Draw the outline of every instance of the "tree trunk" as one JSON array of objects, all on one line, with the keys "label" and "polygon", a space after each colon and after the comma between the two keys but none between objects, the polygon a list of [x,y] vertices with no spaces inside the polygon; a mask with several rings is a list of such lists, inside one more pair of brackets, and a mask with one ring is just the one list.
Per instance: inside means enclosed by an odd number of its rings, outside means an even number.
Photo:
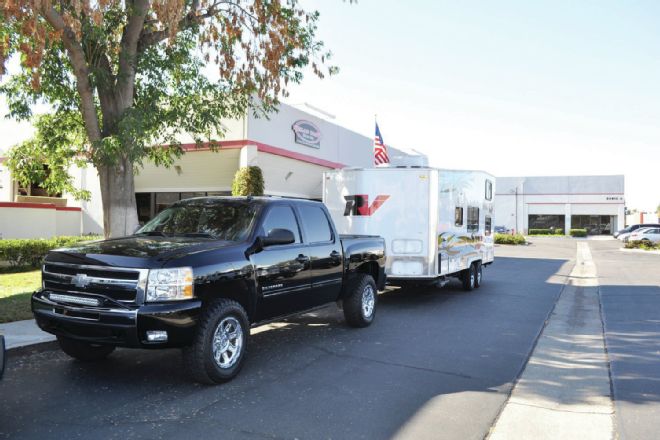
[{"label": "tree trunk", "polygon": [[127,158],[121,158],[117,163],[111,166],[98,166],[104,215],[104,233],[106,238],[120,237],[133,234],[139,223],[138,222],[134,184],[133,164]]}]

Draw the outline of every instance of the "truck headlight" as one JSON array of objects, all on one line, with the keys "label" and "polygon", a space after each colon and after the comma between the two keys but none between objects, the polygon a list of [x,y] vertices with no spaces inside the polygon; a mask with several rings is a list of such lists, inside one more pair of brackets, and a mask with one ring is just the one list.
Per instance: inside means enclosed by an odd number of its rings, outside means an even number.
[{"label": "truck headlight", "polygon": [[164,301],[189,299],[193,297],[193,272],[191,267],[184,267],[180,268],[154,269],[149,271],[146,294],[146,301]]}]

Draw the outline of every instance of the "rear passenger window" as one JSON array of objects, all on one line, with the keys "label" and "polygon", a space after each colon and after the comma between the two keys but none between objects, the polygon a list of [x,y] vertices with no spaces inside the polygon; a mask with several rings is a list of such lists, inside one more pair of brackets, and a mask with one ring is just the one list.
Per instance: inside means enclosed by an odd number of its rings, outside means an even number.
[{"label": "rear passenger window", "polygon": [[326,215],[322,208],[313,206],[300,206],[301,218],[308,242],[310,243],[327,242],[332,240],[332,232]]},{"label": "rear passenger window", "polygon": [[467,220],[467,231],[479,231],[479,208],[475,207],[468,207]]},{"label": "rear passenger window", "polygon": [[455,210],[455,226],[462,226],[463,224],[463,208],[461,207],[456,207]]},{"label": "rear passenger window", "polygon": [[293,211],[289,206],[274,206],[269,210],[263,223],[263,229],[265,234],[267,234],[273,229],[287,229],[294,233],[295,243],[301,243],[299,227]]}]

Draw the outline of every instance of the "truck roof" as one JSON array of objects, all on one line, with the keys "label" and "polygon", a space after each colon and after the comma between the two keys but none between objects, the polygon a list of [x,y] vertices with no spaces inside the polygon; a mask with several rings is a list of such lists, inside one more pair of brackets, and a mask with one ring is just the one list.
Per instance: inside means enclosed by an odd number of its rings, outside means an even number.
[{"label": "truck roof", "polygon": [[201,197],[198,197],[180,200],[171,205],[178,205],[204,203],[223,202],[223,201],[252,203],[263,204],[261,205],[283,202],[285,201],[298,203],[321,204],[320,201],[287,197],[273,196],[205,196]]}]

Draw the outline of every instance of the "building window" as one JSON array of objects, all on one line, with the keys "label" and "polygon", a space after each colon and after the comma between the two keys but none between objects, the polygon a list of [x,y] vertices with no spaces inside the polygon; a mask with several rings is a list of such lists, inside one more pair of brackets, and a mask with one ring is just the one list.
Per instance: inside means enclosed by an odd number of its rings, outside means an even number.
[{"label": "building window", "polygon": [[475,207],[468,207],[467,220],[467,231],[479,231],[479,208]]},{"label": "building window", "polygon": [[492,200],[493,196],[493,188],[492,181],[486,179],[485,184],[485,199],[489,201]]},{"label": "building window", "polygon": [[600,215],[573,215],[571,218],[571,228],[576,229],[586,229],[589,235],[612,234],[612,225],[615,224],[615,220],[616,216]]},{"label": "building window", "polygon": [[456,207],[455,210],[455,226],[463,226],[463,208],[461,207]]},{"label": "building window", "polygon": [[528,220],[528,229],[564,229],[565,225],[565,215],[529,215]]},{"label": "building window", "polygon": [[492,221],[490,216],[486,216],[485,219],[485,235],[487,236],[491,235],[492,227]]}]

